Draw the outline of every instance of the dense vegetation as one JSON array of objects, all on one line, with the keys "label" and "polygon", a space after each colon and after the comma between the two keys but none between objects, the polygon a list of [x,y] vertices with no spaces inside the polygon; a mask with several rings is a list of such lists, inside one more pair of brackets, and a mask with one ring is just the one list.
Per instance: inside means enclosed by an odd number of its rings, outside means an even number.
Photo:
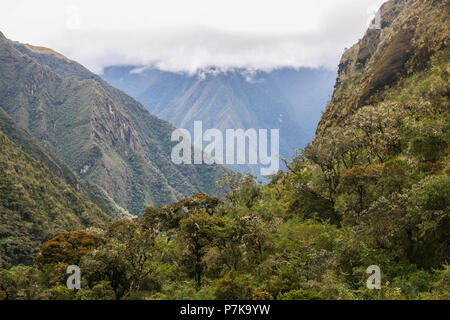
[{"label": "dense vegetation", "polygon": [[38,252],[43,242],[47,240],[58,231],[79,229],[92,226],[105,227],[111,219],[96,206],[88,202],[84,197],[54,174],[42,163],[37,161],[22,151],[0,131],[0,267],[10,267],[14,265],[23,264],[29,265],[33,262],[33,258]]},{"label": "dense vegetation", "polygon": [[[267,185],[262,185],[250,176],[228,173],[215,184],[226,196],[223,200],[200,193],[169,205],[147,207],[141,218],[116,221],[104,228],[58,233],[43,245],[32,266],[16,266],[0,271],[0,298],[13,299],[450,299],[450,113],[450,51],[447,46],[448,28],[441,20],[449,15],[445,1],[412,1],[394,0],[382,7],[384,29],[377,35],[370,29],[363,40],[344,54],[335,94],[324,115],[315,139],[287,165],[288,171],[275,174]],[[70,290],[65,286],[67,265],[79,265],[82,273],[81,290]],[[379,265],[383,284],[380,290],[368,290],[366,268],[371,265]],[[398,33],[411,35],[407,42],[417,45],[417,51],[401,50]],[[385,80],[385,85],[380,85],[380,70],[394,70]],[[390,55],[395,51],[400,56],[401,66]]]},{"label": "dense vegetation", "polygon": [[[345,125],[330,128],[327,135],[319,136],[288,165],[290,172],[281,172],[274,176],[269,184],[263,186],[249,176],[230,174],[223,177],[216,186],[228,195],[223,201],[201,194],[163,207],[148,207],[143,216],[132,221],[116,221],[105,230],[58,234],[43,246],[34,266],[26,267],[21,266],[1,271],[0,294],[10,298],[77,299],[117,299],[126,298],[173,299],[450,299],[450,268],[447,264],[450,256],[450,230],[449,91],[448,78],[450,70],[449,53],[447,49],[433,55],[427,69],[405,79],[384,92],[384,98],[377,104],[365,106],[346,119]],[[82,290],[71,291],[65,287],[65,268],[70,264],[78,264],[82,271]],[[374,264],[380,266],[382,273],[382,290],[366,289],[366,267]]]},{"label": "dense vegetation", "polygon": [[121,218],[132,217],[125,210],[120,207],[101,189],[96,185],[82,179],[77,175],[63,162],[59,159],[47,149],[29,133],[24,129],[20,128],[0,107],[0,130],[23,151],[37,160],[43,163],[50,171],[76,190],[81,193],[90,201],[94,203],[104,212],[111,216]]}]

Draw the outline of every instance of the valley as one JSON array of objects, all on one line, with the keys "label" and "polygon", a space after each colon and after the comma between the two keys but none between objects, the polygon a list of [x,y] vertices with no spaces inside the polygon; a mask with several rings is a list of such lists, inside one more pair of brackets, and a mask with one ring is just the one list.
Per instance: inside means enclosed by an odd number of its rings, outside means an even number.
[{"label": "valley", "polygon": [[[0,300],[182,300],[183,309],[167,308],[167,312],[212,315],[218,308],[188,304],[185,300],[264,300],[260,308],[270,307],[273,300],[411,300],[450,300],[450,68],[450,16],[448,0],[388,0],[380,6],[362,37],[343,53],[335,73],[324,68],[275,68],[268,70],[204,68],[195,73],[166,71],[138,63],[108,64],[101,76],[56,51],[10,40],[0,33]],[[225,164],[216,163],[208,156],[212,139],[223,149],[230,143],[226,131],[233,133],[229,157],[243,160],[246,139],[259,142],[267,129],[279,129],[282,166],[263,180],[258,175],[261,166],[251,167],[244,161],[227,167],[227,152],[222,154]],[[79,270],[77,287],[67,285],[69,270]],[[252,160],[260,160],[262,143],[258,150],[249,148]],[[272,161],[273,149],[262,157]],[[192,142],[182,138],[192,133]],[[236,35],[241,46],[248,44]]]}]

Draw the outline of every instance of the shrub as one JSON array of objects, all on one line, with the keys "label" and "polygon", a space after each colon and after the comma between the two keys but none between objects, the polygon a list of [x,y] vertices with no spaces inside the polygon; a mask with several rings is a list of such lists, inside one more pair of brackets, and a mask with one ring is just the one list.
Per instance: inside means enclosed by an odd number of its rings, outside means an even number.
[{"label": "shrub", "polygon": [[303,290],[292,290],[287,292],[282,295],[281,300],[325,300],[322,296],[317,293],[313,291]]}]

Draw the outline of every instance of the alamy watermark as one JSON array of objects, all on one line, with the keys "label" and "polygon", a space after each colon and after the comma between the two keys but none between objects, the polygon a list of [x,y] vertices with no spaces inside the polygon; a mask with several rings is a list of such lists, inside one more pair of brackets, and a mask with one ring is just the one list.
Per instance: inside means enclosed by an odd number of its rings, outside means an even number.
[{"label": "alamy watermark", "polygon": [[81,28],[81,11],[79,7],[74,5],[70,5],[72,6],[67,7],[66,11],[67,15],[66,26],[69,30],[77,30]]},{"label": "alamy watermark", "polygon": [[222,131],[214,128],[203,131],[203,125],[202,121],[194,121],[194,129],[193,140],[190,132],[186,129],[177,129],[172,132],[171,140],[179,142],[172,148],[171,159],[174,164],[225,164],[230,165],[239,164],[260,165],[260,174],[266,176],[274,173],[279,170],[279,129],[246,129],[225,129],[225,136]]},{"label": "alamy watermark", "polygon": [[79,266],[75,265],[71,265],[67,267],[66,273],[70,275],[67,280],[66,284],[68,289],[72,290],[77,289],[77,290],[81,288],[81,272]]},{"label": "alamy watermark", "polygon": [[370,290],[377,289],[381,289],[381,270],[379,266],[375,265],[372,265],[367,268],[366,273],[370,275],[366,283],[368,289]]}]

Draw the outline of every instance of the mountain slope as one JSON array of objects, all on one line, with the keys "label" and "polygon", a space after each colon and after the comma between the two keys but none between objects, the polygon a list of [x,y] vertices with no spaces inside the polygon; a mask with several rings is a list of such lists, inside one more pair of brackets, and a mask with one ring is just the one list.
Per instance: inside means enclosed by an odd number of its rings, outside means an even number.
[{"label": "mountain slope", "polygon": [[84,196],[68,185],[55,175],[43,164],[22,151],[0,131],[0,268],[18,264],[30,264],[43,242],[49,239],[55,232],[67,230],[77,230],[92,226],[97,227],[104,227],[111,219],[96,206],[86,200]]},{"label": "mountain slope", "polygon": [[[220,130],[243,128],[280,129],[280,154],[289,159],[294,155],[296,148],[303,147],[312,139],[314,130],[322,110],[321,106],[325,105],[331,92],[335,74],[329,70],[291,69],[282,69],[269,72],[258,71],[252,72],[245,70],[220,71],[213,69],[204,71],[195,75],[167,72],[150,68],[142,68],[130,66],[113,66],[105,68],[102,78],[128,93],[141,102],[154,114],[172,123],[176,126],[189,129],[192,133],[194,120],[202,120],[204,128],[216,128]],[[252,172],[252,166],[244,166]]]},{"label": "mountain slope", "polygon": [[82,178],[99,187],[119,205],[133,214],[141,214],[146,205],[161,205],[198,192],[214,193],[214,181],[224,173],[225,169],[219,166],[174,165],[169,157],[174,143],[170,141],[170,136],[175,127],[149,114],[144,107],[120,91],[112,87],[80,65],[52,52],[12,42],[0,34],[0,103],[4,110],[15,120],[18,125],[26,129]]},{"label": "mountain slope", "polygon": [[11,140],[26,153],[32,156],[37,160],[43,163],[52,173],[56,175],[69,185],[85,196],[89,200],[98,206],[103,211],[114,217],[123,218],[131,217],[124,209],[119,206],[103,191],[95,185],[83,180],[72,171],[67,165],[46,149],[30,134],[25,130],[19,127],[5,112],[0,105],[0,130]]},{"label": "mountain slope", "polygon": [[449,8],[448,1],[436,0],[419,1],[403,0],[387,1],[380,9],[381,27],[369,29],[361,40],[345,52],[339,65],[338,76],[332,98],[326,109],[317,129],[318,134],[324,133],[328,127],[342,124],[344,120],[362,106],[370,104],[383,98],[383,93],[386,89],[413,74],[424,70],[429,64],[431,56],[438,51],[446,47],[449,36]]}]

